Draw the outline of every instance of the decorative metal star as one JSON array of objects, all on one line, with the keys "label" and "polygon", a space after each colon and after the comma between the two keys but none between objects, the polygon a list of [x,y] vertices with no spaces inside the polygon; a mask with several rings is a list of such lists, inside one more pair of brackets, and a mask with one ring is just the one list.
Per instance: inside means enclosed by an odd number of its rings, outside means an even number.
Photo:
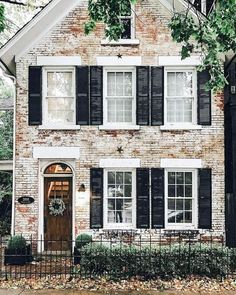
[{"label": "decorative metal star", "polygon": [[118,146],[117,149],[118,152],[121,153],[124,151],[122,147],[123,146]]},{"label": "decorative metal star", "polygon": [[122,59],[122,54],[118,53],[117,56],[119,60],[119,58]]}]

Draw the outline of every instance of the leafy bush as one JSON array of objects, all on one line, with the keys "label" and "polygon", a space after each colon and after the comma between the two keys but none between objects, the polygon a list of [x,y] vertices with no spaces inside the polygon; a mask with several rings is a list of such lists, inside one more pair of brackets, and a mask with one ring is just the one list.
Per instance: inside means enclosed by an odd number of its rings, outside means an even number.
[{"label": "leafy bush", "polygon": [[7,246],[9,250],[22,250],[26,248],[26,241],[24,237],[20,235],[15,235],[17,236],[12,236],[9,241]]},{"label": "leafy bush", "polygon": [[91,235],[89,235],[85,233],[78,235],[76,239],[76,243],[75,244],[77,249],[81,249],[84,246],[90,243],[91,241],[92,243],[92,239]]},{"label": "leafy bush", "polygon": [[100,275],[108,274],[112,277],[123,277],[140,276],[145,278],[164,277],[183,277],[187,275],[199,275],[212,277],[223,276],[227,274],[228,269],[227,252],[227,248],[212,245],[210,246],[197,244],[187,245],[182,244],[174,246],[148,247],[122,246],[113,246],[109,247],[104,245],[94,243],[86,246],[81,251],[81,261],[80,265],[81,269],[81,273],[87,274]]}]

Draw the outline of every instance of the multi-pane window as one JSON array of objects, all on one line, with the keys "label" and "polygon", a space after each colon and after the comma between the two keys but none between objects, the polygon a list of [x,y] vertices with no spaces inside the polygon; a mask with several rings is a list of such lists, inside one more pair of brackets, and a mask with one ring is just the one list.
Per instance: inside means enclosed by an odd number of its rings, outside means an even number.
[{"label": "multi-pane window", "polygon": [[44,90],[45,98],[45,115],[44,122],[47,124],[53,123],[60,124],[73,124],[75,115],[75,100],[74,71],[72,68],[68,69],[45,69],[44,76],[44,85],[46,86]]},{"label": "multi-pane window", "polygon": [[133,171],[117,171],[113,170],[111,171],[106,171],[106,186],[105,191],[106,189],[105,212],[105,219],[106,217],[105,224],[108,226],[121,226],[125,224],[133,225],[134,216],[133,207],[134,200],[133,195],[134,194],[133,189],[134,185],[133,180]]},{"label": "multi-pane window", "polygon": [[194,113],[195,103],[196,91],[195,82],[196,84],[195,72],[192,70],[176,71],[170,70],[166,70],[166,87],[165,91],[166,105],[166,123],[174,124],[175,123],[194,123],[195,119]]},{"label": "multi-pane window", "polygon": [[117,70],[111,71],[106,71],[105,96],[105,109],[104,118],[106,123],[111,124],[117,123],[124,124],[134,124],[134,109],[135,105],[134,72],[131,70]]},{"label": "multi-pane window", "polygon": [[131,5],[128,12],[125,16],[121,16],[120,19],[120,20],[123,25],[124,30],[123,31],[121,35],[120,39],[133,39],[134,37],[134,15],[133,10]]},{"label": "multi-pane window", "polygon": [[180,224],[192,225],[194,222],[195,196],[194,198],[195,192],[194,181],[195,175],[193,171],[167,171],[166,179],[167,209],[167,225],[172,226]]}]

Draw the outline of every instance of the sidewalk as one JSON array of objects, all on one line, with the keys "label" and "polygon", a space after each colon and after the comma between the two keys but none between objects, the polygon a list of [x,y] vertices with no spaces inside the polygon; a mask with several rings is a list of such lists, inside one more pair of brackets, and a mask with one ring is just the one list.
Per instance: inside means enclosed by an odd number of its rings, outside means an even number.
[{"label": "sidewalk", "polygon": [[196,294],[203,295],[235,295],[235,291],[215,292],[206,292],[208,291],[202,292],[194,293],[191,291],[187,292],[179,291],[165,291],[161,292],[157,291],[113,291],[115,290],[102,292],[100,291],[87,291],[65,290],[54,290],[50,289],[44,290],[32,290],[12,289],[0,289],[0,295],[192,295]]}]

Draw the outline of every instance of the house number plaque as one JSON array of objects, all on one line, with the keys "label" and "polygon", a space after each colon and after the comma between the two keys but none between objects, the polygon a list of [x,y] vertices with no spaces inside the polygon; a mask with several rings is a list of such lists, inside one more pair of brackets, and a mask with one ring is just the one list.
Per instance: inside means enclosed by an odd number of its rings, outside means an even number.
[{"label": "house number plaque", "polygon": [[21,204],[30,204],[34,202],[34,198],[29,196],[23,196],[19,198],[18,197],[18,202]]}]

